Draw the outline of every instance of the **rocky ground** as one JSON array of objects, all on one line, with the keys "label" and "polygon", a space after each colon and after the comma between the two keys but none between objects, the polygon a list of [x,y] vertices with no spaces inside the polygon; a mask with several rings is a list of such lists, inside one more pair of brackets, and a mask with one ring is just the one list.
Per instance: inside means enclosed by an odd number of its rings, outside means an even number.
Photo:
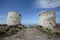
[{"label": "rocky ground", "polygon": [[24,29],[11,36],[5,37],[0,37],[0,40],[60,40],[60,37],[51,37],[53,36],[49,37],[49,35],[45,35],[47,34],[41,32],[41,31],[34,27],[27,27],[29,28],[24,28]]}]

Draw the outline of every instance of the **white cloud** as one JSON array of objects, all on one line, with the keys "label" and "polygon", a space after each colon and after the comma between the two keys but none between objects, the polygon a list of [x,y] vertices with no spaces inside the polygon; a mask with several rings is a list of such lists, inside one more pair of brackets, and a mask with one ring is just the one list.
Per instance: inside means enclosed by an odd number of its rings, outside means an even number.
[{"label": "white cloud", "polygon": [[36,8],[52,8],[59,7],[60,5],[60,0],[35,0],[35,3],[34,4]]}]

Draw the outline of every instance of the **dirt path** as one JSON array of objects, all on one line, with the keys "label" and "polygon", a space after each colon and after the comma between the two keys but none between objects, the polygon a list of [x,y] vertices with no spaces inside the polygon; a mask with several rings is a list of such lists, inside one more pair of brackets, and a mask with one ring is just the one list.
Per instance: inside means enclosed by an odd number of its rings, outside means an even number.
[{"label": "dirt path", "polygon": [[26,40],[47,40],[45,34],[44,36],[40,35],[39,30],[38,32],[36,28],[28,28],[26,31],[24,36]]},{"label": "dirt path", "polygon": [[25,29],[12,36],[10,37],[0,38],[0,40],[60,40],[59,38],[54,38],[56,39],[52,38],[54,39],[48,39],[46,35],[41,35],[43,34],[39,32],[36,28],[31,28],[29,27]]}]

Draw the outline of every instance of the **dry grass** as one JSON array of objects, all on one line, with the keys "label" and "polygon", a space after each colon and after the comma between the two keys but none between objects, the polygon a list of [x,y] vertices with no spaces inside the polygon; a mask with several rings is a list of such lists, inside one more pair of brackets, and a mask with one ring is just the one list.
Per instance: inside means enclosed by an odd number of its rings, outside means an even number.
[{"label": "dry grass", "polygon": [[9,36],[13,35],[22,30],[23,30],[23,26],[21,25],[10,26],[4,25],[0,25],[0,35],[3,36]]},{"label": "dry grass", "polygon": [[53,38],[59,37],[60,39],[60,32],[54,31],[50,29],[41,27],[42,26],[37,26],[39,27],[35,27],[41,32],[43,33],[41,34],[46,34],[48,38],[50,38],[55,37]]}]

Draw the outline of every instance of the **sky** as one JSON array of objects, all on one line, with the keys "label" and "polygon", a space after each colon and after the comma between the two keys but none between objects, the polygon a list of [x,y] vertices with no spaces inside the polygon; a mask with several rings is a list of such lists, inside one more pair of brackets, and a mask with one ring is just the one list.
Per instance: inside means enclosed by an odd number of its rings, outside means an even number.
[{"label": "sky", "polygon": [[22,15],[22,20],[21,18],[22,24],[38,24],[39,20],[39,19],[38,15],[41,14],[39,13],[45,10],[54,10],[56,14],[56,22],[59,23],[60,23],[60,0],[0,0],[0,24],[6,24],[7,20],[7,18],[8,12],[12,10],[15,11],[20,12],[18,13]]}]

